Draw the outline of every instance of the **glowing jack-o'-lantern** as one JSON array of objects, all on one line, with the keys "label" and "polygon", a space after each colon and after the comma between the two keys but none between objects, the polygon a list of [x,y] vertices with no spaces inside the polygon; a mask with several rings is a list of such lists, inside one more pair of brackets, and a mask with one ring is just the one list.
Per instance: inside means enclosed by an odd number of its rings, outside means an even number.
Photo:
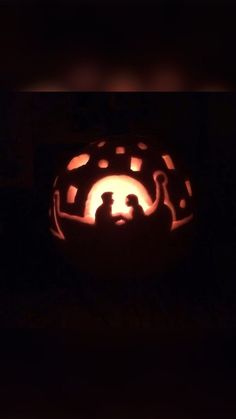
[{"label": "glowing jack-o'-lantern", "polygon": [[155,272],[163,260],[169,258],[175,233],[191,222],[193,218],[192,201],[192,186],[189,178],[181,175],[172,156],[162,152],[157,146],[149,145],[147,141],[138,139],[130,144],[119,137],[112,141],[104,139],[92,143],[84,150],[71,158],[62,172],[55,180],[50,211],[51,225],[51,232],[78,264],[82,268],[106,275],[113,276],[118,273],[121,277],[139,273]]}]

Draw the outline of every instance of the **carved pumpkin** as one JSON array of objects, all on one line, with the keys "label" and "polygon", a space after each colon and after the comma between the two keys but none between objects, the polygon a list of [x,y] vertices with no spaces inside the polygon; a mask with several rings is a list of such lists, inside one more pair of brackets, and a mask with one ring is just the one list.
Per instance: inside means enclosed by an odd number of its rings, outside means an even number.
[{"label": "carved pumpkin", "polygon": [[[192,189],[190,179],[180,174],[176,162],[170,154],[164,153],[156,146],[150,145],[144,140],[137,140],[131,144],[127,144],[123,137],[119,137],[111,142],[106,138],[92,143],[85,149],[72,157],[63,170],[55,180],[50,211],[51,227],[51,232],[82,270],[91,271],[98,275],[120,276],[125,277],[132,275],[155,273],[163,263],[171,260],[174,242],[179,240],[176,233],[185,228],[193,220],[192,201]],[[179,245],[175,245],[174,254]]]}]

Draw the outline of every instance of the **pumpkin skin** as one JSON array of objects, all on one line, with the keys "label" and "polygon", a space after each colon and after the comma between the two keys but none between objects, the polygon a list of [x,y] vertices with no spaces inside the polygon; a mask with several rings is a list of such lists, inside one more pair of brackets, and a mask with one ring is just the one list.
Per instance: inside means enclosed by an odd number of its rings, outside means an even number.
[{"label": "pumpkin skin", "polygon": [[193,218],[192,197],[192,187],[189,178],[180,173],[176,164],[171,155],[164,152],[156,145],[150,144],[142,137],[128,143],[125,137],[119,136],[109,142],[109,138],[101,139],[90,144],[76,155],[72,156],[54,182],[50,211],[51,232],[63,250],[77,266],[80,271],[89,272],[98,277],[119,278],[146,276],[155,274],[178,259],[180,254],[185,252],[185,241],[186,231],[188,238]]}]

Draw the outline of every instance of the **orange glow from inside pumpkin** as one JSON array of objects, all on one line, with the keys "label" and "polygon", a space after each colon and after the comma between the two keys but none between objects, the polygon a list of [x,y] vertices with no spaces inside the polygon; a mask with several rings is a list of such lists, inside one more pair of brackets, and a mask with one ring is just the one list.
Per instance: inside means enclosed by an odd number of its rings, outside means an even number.
[{"label": "orange glow from inside pumpkin", "polygon": [[98,146],[99,148],[104,146],[106,142],[104,141],[102,141],[98,143]]},{"label": "orange glow from inside pumpkin", "polygon": [[186,203],[185,199],[181,199],[180,202],[179,206],[180,204],[180,208],[184,209],[185,207],[186,209]]},{"label": "orange glow from inside pumpkin", "polygon": [[180,227],[190,222],[193,218],[193,214],[190,214],[190,215],[180,220],[173,221],[171,231],[175,230]]},{"label": "orange glow from inside pumpkin", "polygon": [[125,154],[125,147],[123,147],[119,146],[121,147],[116,147],[116,154]]},{"label": "orange glow from inside pumpkin", "polygon": [[125,224],[125,220],[119,219],[121,220],[116,221],[116,225],[124,225]]},{"label": "orange glow from inside pumpkin", "polygon": [[98,166],[101,168],[107,168],[109,164],[107,160],[101,160],[98,162]]},{"label": "orange glow from inside pumpkin", "polygon": [[85,218],[91,219],[95,220],[95,214],[98,207],[102,204],[102,200],[101,195],[105,192],[112,192],[113,196],[112,197],[114,201],[112,207],[112,216],[122,215],[126,218],[129,219],[133,218],[131,213],[132,209],[126,205],[126,197],[130,194],[135,194],[139,201],[139,203],[142,207],[145,213],[146,213],[152,204],[151,198],[148,192],[144,186],[138,181],[128,176],[124,175],[111,175],[113,176],[108,176],[100,180],[94,184],[89,193],[85,208]]},{"label": "orange glow from inside pumpkin", "polygon": [[67,167],[67,170],[71,171],[72,170],[77,169],[87,164],[90,158],[90,155],[88,154],[80,154],[82,155],[75,156],[70,162]]},{"label": "orange glow from inside pumpkin", "polygon": [[75,199],[78,189],[79,188],[75,188],[77,187],[71,185],[68,189],[67,194],[67,202],[70,203],[74,203]]},{"label": "orange glow from inside pumpkin", "polygon": [[189,196],[192,197],[192,191],[191,184],[189,180],[186,180],[185,183]]},{"label": "orange glow from inside pumpkin", "polygon": [[131,157],[131,161],[130,168],[132,171],[140,171],[141,169],[142,163],[142,159],[135,157]]},{"label": "orange glow from inside pumpkin", "polygon": [[175,168],[174,164],[170,156],[171,155],[163,155],[162,157],[165,162],[166,165],[169,170],[174,170]]},{"label": "orange glow from inside pumpkin", "polygon": [[138,146],[141,150],[145,150],[149,147],[147,145],[141,142],[140,143],[139,141]]}]

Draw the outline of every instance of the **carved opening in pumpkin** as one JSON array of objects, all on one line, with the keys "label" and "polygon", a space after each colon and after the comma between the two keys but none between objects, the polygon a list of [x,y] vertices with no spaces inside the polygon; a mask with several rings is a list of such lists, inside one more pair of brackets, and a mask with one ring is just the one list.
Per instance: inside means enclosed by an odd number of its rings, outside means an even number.
[{"label": "carved opening in pumpkin", "polygon": [[98,166],[101,168],[107,168],[109,166],[109,162],[107,160],[103,159],[98,162]]},{"label": "carved opening in pumpkin", "polygon": [[165,163],[167,168],[170,170],[174,170],[175,168],[172,158],[171,159],[170,155],[163,155],[162,157]]},{"label": "carved opening in pumpkin", "polygon": [[104,146],[106,143],[106,141],[102,141],[98,143],[98,147],[100,148]]},{"label": "carved opening in pumpkin", "polygon": [[135,157],[131,157],[130,169],[133,171],[141,171],[142,161],[142,159]]},{"label": "carved opening in pumpkin", "polygon": [[145,213],[149,211],[147,210],[153,205],[152,200],[147,190],[140,182],[133,178],[125,175],[111,175],[113,176],[108,176],[96,182],[91,189],[88,195],[85,207],[85,218],[92,219],[95,221],[95,214],[97,209],[102,203],[102,197],[103,193],[110,192],[112,193],[113,202],[112,209],[112,215],[114,216],[122,214],[125,218],[129,219],[132,218],[131,212],[131,208],[127,204],[126,200],[127,196],[131,194],[135,195],[138,199],[139,204],[143,209]]},{"label": "carved opening in pumpkin", "polygon": [[78,188],[72,185],[68,188],[67,195],[67,202],[70,203],[74,203],[75,199],[78,189]]},{"label": "carved opening in pumpkin", "polygon": [[185,183],[189,196],[192,197],[192,189],[191,184],[189,180],[186,180]]},{"label": "carved opening in pumpkin", "polygon": [[185,199],[181,199],[180,202],[179,206],[181,206],[179,207],[183,209],[186,208],[186,200]]},{"label": "carved opening in pumpkin", "polygon": [[72,170],[77,169],[87,164],[90,158],[90,155],[88,154],[80,154],[82,155],[75,156],[70,162],[67,167],[67,170],[71,171]]},{"label": "carved opening in pumpkin", "polygon": [[144,143],[142,142],[140,142],[137,144],[140,149],[143,150],[147,150],[148,146]]},{"label": "carved opening in pumpkin", "polygon": [[[127,171],[127,162],[132,172],[138,172],[138,180],[129,175],[122,174],[122,170],[114,172],[112,159],[107,160],[107,154],[102,155],[102,150],[97,151],[99,158],[97,159],[95,153],[95,164],[97,168],[97,174],[90,190],[86,190],[82,184],[86,178],[82,175],[80,184],[79,170],[74,173],[68,173],[87,164],[93,156],[92,152],[80,154],[71,159],[67,166],[68,183],[59,182],[57,177],[54,182],[53,206],[51,211],[52,229],[53,234],[61,239],[67,238],[67,222],[62,222],[65,219],[88,225],[88,232],[95,224],[98,232],[101,225],[106,232],[106,225],[117,225],[117,228],[123,230],[121,226],[125,224],[123,231],[134,231],[132,226],[138,229],[140,224],[140,231],[144,231],[149,222],[148,219],[151,214],[150,221],[157,229],[157,224],[167,226],[166,232],[176,229],[187,223],[193,218],[193,214],[180,219],[185,211],[177,211],[177,207],[183,209],[187,208],[187,202],[185,198],[180,196],[178,201],[172,201],[174,193],[171,187],[172,177],[168,178],[167,174],[161,170],[156,170],[149,174],[153,177],[155,189],[155,196],[151,196],[148,189],[150,185],[145,183],[146,175],[141,173],[148,168],[144,164],[137,147],[141,150],[145,150],[149,147],[144,143],[140,142],[136,144],[136,151],[130,152],[127,156],[128,162],[125,158],[116,157],[121,165],[123,163]],[[164,153],[161,157],[168,170],[174,170],[175,166],[170,155]],[[130,149],[120,145],[112,147],[113,153],[124,155]],[[184,185],[190,197],[193,195],[190,180],[184,180]],[[107,141],[95,142],[95,147],[103,147]],[[111,168],[111,174],[105,175],[107,167]],[[79,188],[81,202],[76,202]],[[98,180],[98,174],[103,177]],[[89,169],[89,164],[85,169]],[[99,222],[98,209],[100,216]]]},{"label": "carved opening in pumpkin", "polygon": [[125,220],[121,219],[119,220],[118,220],[115,222],[117,226],[118,225],[124,225],[125,224]]},{"label": "carved opening in pumpkin", "polygon": [[125,147],[124,147],[118,146],[120,147],[116,147],[116,154],[125,154]]}]

